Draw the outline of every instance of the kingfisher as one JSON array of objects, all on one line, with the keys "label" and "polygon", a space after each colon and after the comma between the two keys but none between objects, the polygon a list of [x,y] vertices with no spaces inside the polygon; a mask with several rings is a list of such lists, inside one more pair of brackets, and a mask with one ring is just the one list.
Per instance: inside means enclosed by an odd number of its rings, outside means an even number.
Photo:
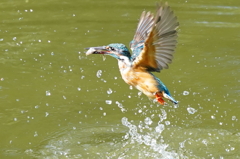
[{"label": "kingfisher", "polygon": [[118,64],[122,78],[126,83],[136,88],[147,96],[151,99],[156,99],[159,104],[164,105],[164,98],[170,101],[175,104],[179,103],[171,95],[168,89],[164,83],[151,72],[159,72],[163,69],[167,69],[169,64],[173,61],[173,56],[177,43],[177,30],[179,23],[176,17],[168,4],[169,3],[161,3],[161,2],[157,4],[157,10],[155,16],[150,12],[143,11],[140,17],[138,25],[133,39],[130,43],[131,54],[128,48],[124,44],[118,43],[113,43],[105,46],[93,47],[85,48],[88,50],[85,55],[98,54],[110,55],[118,60]]}]

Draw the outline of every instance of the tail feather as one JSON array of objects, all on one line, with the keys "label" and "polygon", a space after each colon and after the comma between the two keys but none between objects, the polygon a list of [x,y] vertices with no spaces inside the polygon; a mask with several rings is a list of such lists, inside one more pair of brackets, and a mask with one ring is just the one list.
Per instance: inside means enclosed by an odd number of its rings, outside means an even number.
[{"label": "tail feather", "polygon": [[178,100],[177,102],[173,97],[169,95],[164,92],[163,93],[163,97],[164,97],[169,100],[175,104],[178,104]]}]

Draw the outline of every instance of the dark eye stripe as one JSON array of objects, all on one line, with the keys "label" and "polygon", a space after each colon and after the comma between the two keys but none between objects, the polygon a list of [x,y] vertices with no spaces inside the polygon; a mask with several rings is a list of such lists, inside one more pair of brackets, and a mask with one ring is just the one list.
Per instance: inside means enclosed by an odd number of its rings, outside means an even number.
[{"label": "dark eye stripe", "polygon": [[109,47],[109,50],[114,51],[116,50],[112,47]]}]

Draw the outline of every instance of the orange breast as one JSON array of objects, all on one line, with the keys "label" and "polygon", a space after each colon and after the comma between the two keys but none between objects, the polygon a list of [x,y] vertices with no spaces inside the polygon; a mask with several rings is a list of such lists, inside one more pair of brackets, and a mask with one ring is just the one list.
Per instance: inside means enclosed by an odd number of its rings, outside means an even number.
[{"label": "orange breast", "polygon": [[158,84],[159,83],[155,80],[154,76],[143,69],[137,69],[127,68],[129,69],[124,69],[120,70],[121,74],[123,79],[126,83],[135,87],[146,95],[150,98],[155,98],[155,93],[160,91],[157,86]]}]

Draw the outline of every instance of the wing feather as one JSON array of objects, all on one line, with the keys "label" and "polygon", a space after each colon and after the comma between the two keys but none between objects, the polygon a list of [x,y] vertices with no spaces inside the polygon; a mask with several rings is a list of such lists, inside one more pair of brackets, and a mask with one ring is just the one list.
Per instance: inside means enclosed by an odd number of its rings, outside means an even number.
[{"label": "wing feather", "polygon": [[130,47],[132,51],[137,47],[135,46],[139,44],[139,42],[143,43],[147,37],[151,30],[154,24],[154,16],[149,12],[145,13],[147,12],[143,11],[140,18],[136,32],[132,41],[130,44]]},{"label": "wing feather", "polygon": [[133,40],[130,45],[131,49],[133,52],[132,59],[133,63],[132,67],[143,67],[150,71],[155,71],[159,72],[161,70],[165,68],[167,69],[169,64],[172,62],[174,51],[176,47],[177,43],[177,28],[179,24],[176,17],[173,12],[170,8],[166,2],[165,4],[159,3],[157,11],[155,17],[149,12],[146,13],[145,10],[142,14]]}]

